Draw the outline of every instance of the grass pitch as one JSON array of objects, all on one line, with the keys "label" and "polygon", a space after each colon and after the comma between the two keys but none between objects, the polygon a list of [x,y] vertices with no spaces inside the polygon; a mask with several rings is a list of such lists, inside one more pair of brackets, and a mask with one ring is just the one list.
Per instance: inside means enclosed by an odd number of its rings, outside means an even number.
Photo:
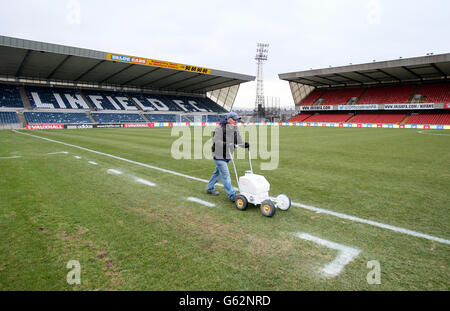
[{"label": "grass pitch", "polygon": [[[278,211],[273,218],[263,217],[257,207],[240,213],[226,197],[222,187],[216,188],[222,193],[217,197],[207,196],[204,182],[166,173],[84,150],[8,131],[0,131],[0,290],[450,290],[450,245],[295,207],[286,212]],[[415,231],[446,239],[450,239],[450,173],[450,134],[445,131],[425,132],[445,135],[424,135],[415,130],[383,129],[287,128],[280,129],[280,158],[278,170],[259,171],[260,160],[254,160],[254,172],[263,174],[271,184],[271,195],[286,193],[295,202]],[[176,160],[171,157],[171,145],[176,139],[168,128],[148,129],[97,129],[21,131],[207,180],[215,168],[212,160]],[[338,251],[294,237],[300,232],[358,249],[362,252],[335,277],[324,277],[320,270],[336,258]],[[69,260],[78,260],[81,266],[81,285],[69,285],[66,280]],[[367,284],[368,261],[378,260],[381,270],[381,284]],[[212,208],[188,201],[189,196],[216,204]],[[249,167],[246,159],[237,162],[239,174]],[[155,183],[154,187],[137,183],[136,177]],[[108,174],[107,169],[119,170],[121,175]],[[236,185],[231,164],[232,183]]]}]

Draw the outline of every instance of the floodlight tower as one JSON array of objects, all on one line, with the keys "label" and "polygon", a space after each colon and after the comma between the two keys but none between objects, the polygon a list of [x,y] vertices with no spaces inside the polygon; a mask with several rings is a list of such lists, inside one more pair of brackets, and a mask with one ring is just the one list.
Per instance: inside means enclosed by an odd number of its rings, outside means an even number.
[{"label": "floodlight tower", "polygon": [[260,118],[264,117],[265,113],[265,101],[264,97],[263,74],[263,65],[266,60],[267,62],[268,50],[269,44],[265,43],[257,43],[257,47],[255,59],[257,62],[257,85],[256,92],[255,109],[255,113],[259,119]]}]

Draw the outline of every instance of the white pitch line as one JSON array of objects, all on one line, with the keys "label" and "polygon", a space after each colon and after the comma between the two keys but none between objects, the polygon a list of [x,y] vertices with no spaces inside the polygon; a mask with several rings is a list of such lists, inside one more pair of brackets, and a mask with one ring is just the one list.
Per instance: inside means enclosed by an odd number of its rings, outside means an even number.
[{"label": "white pitch line", "polygon": [[436,133],[431,133],[420,131],[417,132],[421,134],[432,135],[446,136],[450,136],[450,134]]},{"label": "white pitch line", "polygon": [[81,157],[79,156],[73,156],[77,159],[81,159]]},{"label": "white pitch line", "polygon": [[[123,158],[113,155],[86,148],[79,146],[59,141],[47,138],[26,133],[18,132],[14,129],[13,132],[37,138],[55,143],[64,145],[82,150],[112,158],[133,164],[152,169],[160,171],[166,173],[202,182],[207,183],[210,181],[208,180],[199,178],[184,174],[174,171],[169,170],[154,166],[139,162]],[[220,184],[217,185],[221,186]]]},{"label": "white pitch line", "polygon": [[136,178],[135,181],[148,186],[152,186],[153,187],[157,185],[147,180],[140,178]]},{"label": "white pitch line", "polygon": [[47,153],[47,155],[63,154],[68,154],[68,152],[64,152],[66,151],[62,152],[57,152]]},{"label": "white pitch line", "polygon": [[322,213],[334,216],[343,219],[345,219],[377,227],[408,235],[416,237],[424,238],[430,240],[450,245],[450,240],[445,239],[414,231],[377,222],[341,213],[331,211],[319,208],[312,206],[310,206],[295,202],[291,202],[292,206],[294,206],[309,210],[318,213]]},{"label": "white pitch line", "polygon": [[0,157],[0,159],[9,159],[22,158],[22,156],[12,156],[8,157]]},{"label": "white pitch line", "polygon": [[[334,216],[339,218],[346,219],[389,230],[396,232],[437,242],[450,245],[450,240],[433,236],[410,230],[381,223],[352,216],[306,205],[295,202],[290,203],[294,206],[313,211],[317,213],[322,213]],[[26,133],[18,132],[14,130],[12,131],[16,133],[33,137],[79,149],[123,161],[129,163],[148,168],[164,172],[170,174],[205,183],[209,183],[209,180],[199,178],[173,171],[165,169],[139,162],[123,158],[109,154],[101,152],[75,145],[47,138]],[[223,186],[222,184],[217,184],[219,186]]]},{"label": "white pitch line", "polygon": [[188,197],[187,200],[193,202],[201,204],[208,207],[215,207],[216,205],[212,203],[206,201],[193,197]]},{"label": "white pitch line", "polygon": [[338,256],[330,263],[323,268],[322,271],[327,277],[334,277],[340,274],[346,265],[347,265],[359,255],[361,251],[355,248],[333,242],[316,237],[306,233],[297,233],[296,237],[309,241],[313,242],[320,245],[339,251]]},{"label": "white pitch line", "polygon": [[99,164],[93,161],[88,161],[88,163],[93,165],[97,165]]},{"label": "white pitch line", "polygon": [[121,175],[122,173],[123,172],[113,169],[108,169],[107,172],[108,174],[117,175]]}]

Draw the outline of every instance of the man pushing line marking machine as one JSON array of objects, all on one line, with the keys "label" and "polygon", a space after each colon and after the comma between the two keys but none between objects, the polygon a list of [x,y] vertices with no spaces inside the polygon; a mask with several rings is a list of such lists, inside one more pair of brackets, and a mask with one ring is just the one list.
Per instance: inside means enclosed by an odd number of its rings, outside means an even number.
[{"label": "man pushing line marking machine", "polygon": [[[240,118],[236,113],[232,112],[227,115],[226,120],[219,125],[214,132],[212,150],[216,168],[206,188],[207,194],[216,195],[220,194],[215,189],[215,185],[219,179],[222,179],[224,187],[230,200],[235,202],[236,207],[242,211],[246,210],[249,203],[260,206],[263,216],[272,217],[277,209],[288,210],[291,205],[291,200],[287,195],[281,194],[272,201],[269,195],[270,185],[264,176],[253,173],[249,143],[243,141],[236,126],[237,122]],[[247,148],[249,152],[249,158],[250,170],[246,171],[245,175],[238,178],[236,167],[232,154],[237,146]],[[237,194],[232,186],[230,175],[228,168],[228,161],[232,161],[238,185],[239,194]]]}]

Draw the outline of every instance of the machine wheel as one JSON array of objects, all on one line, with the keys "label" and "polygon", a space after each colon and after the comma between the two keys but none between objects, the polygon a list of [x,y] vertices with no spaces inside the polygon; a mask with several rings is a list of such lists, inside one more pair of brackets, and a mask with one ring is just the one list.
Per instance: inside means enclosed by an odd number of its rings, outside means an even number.
[{"label": "machine wheel", "polygon": [[289,197],[285,194],[282,194],[278,195],[275,201],[276,201],[276,206],[280,209],[284,211],[288,210],[291,206],[291,201]]},{"label": "machine wheel", "polygon": [[260,207],[262,214],[267,217],[271,217],[275,214],[276,208],[274,204],[271,200],[265,200],[261,203]]},{"label": "machine wheel", "polygon": [[237,195],[235,199],[235,204],[237,208],[237,209],[242,211],[246,210],[248,203],[248,201],[245,196],[241,195]]}]

